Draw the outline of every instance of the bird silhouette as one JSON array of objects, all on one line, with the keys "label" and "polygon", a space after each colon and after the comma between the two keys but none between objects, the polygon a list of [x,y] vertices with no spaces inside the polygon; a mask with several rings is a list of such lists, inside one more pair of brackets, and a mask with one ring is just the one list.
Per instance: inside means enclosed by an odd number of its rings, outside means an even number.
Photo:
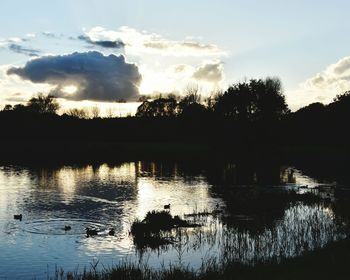
[{"label": "bird silhouette", "polygon": [[86,229],[86,233],[87,237],[94,236],[98,235],[98,233],[96,229],[91,229],[87,227]]},{"label": "bird silhouette", "polygon": [[71,226],[67,225],[69,226],[65,225],[64,230],[67,231],[71,230]]},{"label": "bird silhouette", "polygon": [[114,236],[115,234],[115,230],[116,229],[112,228],[110,229],[108,234],[111,236]]},{"label": "bird silhouette", "polygon": [[17,220],[23,221],[22,220],[22,214],[16,214],[18,215],[14,215],[14,219]]},{"label": "bird silhouette", "polygon": [[170,205],[172,204],[168,203],[170,204],[164,205],[164,209],[170,209]]}]

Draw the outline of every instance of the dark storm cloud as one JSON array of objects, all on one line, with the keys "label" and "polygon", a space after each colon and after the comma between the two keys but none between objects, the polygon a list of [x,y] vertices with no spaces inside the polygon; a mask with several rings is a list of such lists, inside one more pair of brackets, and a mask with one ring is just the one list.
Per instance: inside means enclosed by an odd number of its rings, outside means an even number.
[{"label": "dark storm cloud", "polygon": [[81,35],[77,37],[79,38],[78,39],[86,42],[92,45],[101,46],[99,47],[108,48],[113,48],[117,49],[124,48],[125,46],[125,44],[120,40],[115,41],[105,40],[93,41],[89,36]]},{"label": "dark storm cloud", "polygon": [[[114,101],[119,99],[132,100],[137,99],[139,95],[138,90],[141,80],[141,76],[136,65],[127,63],[123,55],[117,56],[113,55],[105,56],[97,51],[84,53],[75,53],[67,55],[49,56],[38,58],[27,62],[24,67],[16,68],[10,68],[7,73],[10,75],[15,74],[19,76],[23,79],[29,80],[35,83],[48,83],[57,87],[50,93],[58,97],[74,100]],[[77,87],[77,91],[71,94],[64,92],[64,87],[73,85]]]},{"label": "dark storm cloud", "polygon": [[31,57],[38,57],[41,52],[38,50],[30,48],[25,47],[18,44],[13,44],[13,43],[8,46],[9,50],[10,50],[16,53],[27,55]]}]

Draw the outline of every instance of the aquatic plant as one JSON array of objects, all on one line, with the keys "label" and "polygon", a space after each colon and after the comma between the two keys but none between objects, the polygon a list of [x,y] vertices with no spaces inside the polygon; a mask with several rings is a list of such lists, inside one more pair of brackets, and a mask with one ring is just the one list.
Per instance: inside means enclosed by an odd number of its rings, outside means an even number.
[{"label": "aquatic plant", "polygon": [[192,224],[182,219],[178,216],[173,216],[167,211],[149,211],[143,221],[135,220],[132,224],[130,233],[133,235],[134,244],[139,248],[149,247],[152,248],[172,243],[174,240],[171,234],[167,235],[166,232],[169,232],[173,229],[184,227],[198,227],[198,224]]}]

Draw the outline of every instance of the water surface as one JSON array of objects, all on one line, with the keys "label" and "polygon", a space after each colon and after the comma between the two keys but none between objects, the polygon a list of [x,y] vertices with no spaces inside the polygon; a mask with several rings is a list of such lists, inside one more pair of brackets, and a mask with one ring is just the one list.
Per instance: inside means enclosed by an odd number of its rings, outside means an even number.
[{"label": "water surface", "polygon": [[[198,164],[139,162],[130,162],[113,165],[64,166],[51,168],[40,168],[13,166],[0,166],[0,279],[26,279],[30,278],[45,279],[59,267],[67,271],[87,269],[96,264],[98,268],[115,264],[123,260],[142,262],[157,268],[163,264],[180,263],[198,269],[203,260],[214,259],[219,261],[232,260],[249,264],[299,255],[304,251],[319,248],[346,236],[346,220],[333,209],[337,202],[334,196],[336,182],[322,182],[303,174],[302,170],[293,167],[279,166],[269,173],[243,168],[234,164],[223,164],[215,167]],[[131,223],[137,218],[142,220],[149,210],[162,210],[164,205],[171,203],[171,215],[178,215],[201,224],[200,228],[172,232],[176,243],[154,250],[149,249],[139,250],[135,247],[130,231]],[[291,190],[298,194],[312,193],[317,199],[291,199],[284,194]],[[85,227],[98,228],[99,236],[86,238]],[[239,201],[251,203],[251,197],[256,197],[256,207],[239,206]],[[216,210],[217,215],[184,215],[196,213],[209,213]],[[23,221],[15,220],[13,215],[23,213]],[[108,236],[109,228],[115,228],[115,236]],[[274,205],[276,195],[284,202]],[[64,227],[70,225],[71,231],[65,231]],[[228,198],[227,193],[234,196],[233,200]],[[229,205],[237,199],[236,206]],[[266,203],[275,207],[264,207]]]}]

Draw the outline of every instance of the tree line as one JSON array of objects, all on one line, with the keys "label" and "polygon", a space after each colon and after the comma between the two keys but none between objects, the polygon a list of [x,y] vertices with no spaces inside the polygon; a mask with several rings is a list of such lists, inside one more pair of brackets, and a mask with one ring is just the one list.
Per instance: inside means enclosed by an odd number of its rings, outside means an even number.
[{"label": "tree line", "polygon": [[160,97],[151,101],[147,100],[140,105],[137,110],[136,117],[173,117],[177,116],[198,117],[208,116],[209,114],[229,118],[238,121],[278,120],[290,112],[286,103],[280,80],[276,78],[267,78],[265,79],[251,79],[250,81],[237,83],[229,87],[226,91],[217,93],[209,97],[202,102],[198,87],[192,87],[188,89],[185,96],[178,101],[175,96],[164,97]]},{"label": "tree line", "polygon": [[[186,88],[184,97],[180,97],[174,94],[170,94],[149,99],[144,96],[139,99],[143,102],[137,109],[135,117],[140,118],[162,118],[185,117],[221,117],[241,122],[268,121],[280,120],[287,117],[294,116],[298,119],[309,119],[318,118],[322,115],[332,115],[332,117],[340,117],[348,114],[350,103],[350,91],[344,93],[336,96],[330,104],[326,105],[317,102],[306,106],[293,113],[289,109],[284,96],[281,81],[277,78],[268,78],[264,79],[254,79],[234,84],[224,91],[219,91],[203,100],[198,86],[193,85]],[[42,114],[57,114],[59,105],[54,96],[49,95],[39,94],[30,99],[27,104],[5,105],[2,111],[3,112]],[[89,109],[79,109],[75,108],[65,111],[63,115],[83,119],[100,117],[100,109],[96,106]],[[112,111],[107,116],[107,118],[113,118]]]},{"label": "tree line", "polygon": [[121,153],[126,153],[126,149],[118,149],[119,146],[111,143],[143,143],[192,143],[191,147],[209,146],[212,151],[226,154],[231,151],[258,153],[263,151],[266,155],[283,146],[303,147],[332,146],[346,147],[349,151],[350,135],[347,125],[350,118],[350,91],[337,96],[330,104],[313,103],[294,112],[290,111],[287,105],[280,80],[276,78],[253,79],[231,85],[225,91],[217,93],[203,100],[197,86],[188,87],[183,98],[174,95],[160,96],[150,99],[144,99],[133,117],[115,118],[111,117],[101,118],[97,109],[88,118],[78,110],[58,115],[59,105],[54,97],[41,94],[30,99],[25,105],[5,106],[0,113],[0,126],[3,132],[0,142],[0,154],[14,150],[24,153],[33,148],[44,148],[51,151],[53,145],[58,153],[68,153],[72,154],[78,150],[85,154],[84,149],[103,148],[103,152],[107,154],[113,149]]},{"label": "tree line", "polygon": [[[185,96],[179,98],[175,95],[171,94],[165,97],[160,96],[151,100],[145,99],[137,110],[135,117],[174,117],[178,116],[201,117],[211,114],[232,118],[233,120],[244,121],[267,120],[280,119],[290,112],[285,101],[280,80],[276,78],[257,79],[253,79],[247,82],[243,82],[232,85],[224,92],[219,92],[203,100],[202,99],[198,86],[188,86],[185,91]],[[13,106],[9,105],[5,105],[3,111],[11,111],[19,113],[53,114],[57,113],[59,106],[54,97],[49,95],[40,94],[31,98],[26,105],[20,104]],[[83,109],[71,109],[65,112],[66,115],[79,118],[98,117],[100,113],[98,107],[93,107],[90,112]]]}]

